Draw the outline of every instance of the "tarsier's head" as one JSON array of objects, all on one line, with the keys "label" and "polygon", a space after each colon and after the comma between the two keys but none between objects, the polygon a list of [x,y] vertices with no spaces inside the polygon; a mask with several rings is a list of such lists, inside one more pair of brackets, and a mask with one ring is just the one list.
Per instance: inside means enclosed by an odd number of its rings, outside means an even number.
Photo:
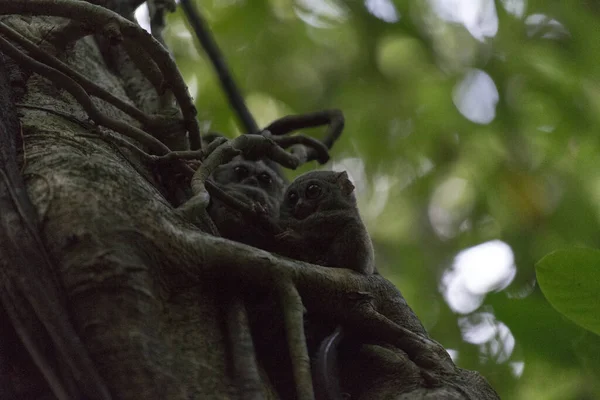
[{"label": "tarsier's head", "polygon": [[274,171],[262,161],[249,161],[237,158],[232,161],[217,168],[213,174],[213,179],[217,184],[226,185],[233,185],[237,186],[246,193],[251,194],[253,189],[259,189],[265,192],[272,198],[281,199],[285,185],[283,179]]},{"label": "tarsier's head", "polygon": [[313,171],[302,175],[295,179],[288,187],[285,193],[283,201],[280,207],[280,218],[287,218],[304,219],[318,211],[343,209],[356,207],[356,200],[354,194],[354,186],[349,179],[346,172],[322,171]]}]

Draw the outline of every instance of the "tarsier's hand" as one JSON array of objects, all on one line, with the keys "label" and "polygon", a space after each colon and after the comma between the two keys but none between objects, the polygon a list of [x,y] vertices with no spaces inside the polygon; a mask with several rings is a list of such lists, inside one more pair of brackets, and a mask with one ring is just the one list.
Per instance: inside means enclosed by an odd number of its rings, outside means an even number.
[{"label": "tarsier's hand", "polygon": [[251,206],[255,214],[260,218],[267,218],[270,214],[268,209],[266,205],[258,202],[252,202]]},{"label": "tarsier's hand", "polygon": [[195,171],[202,165],[201,161],[197,160],[184,160],[185,163],[191,168]]},{"label": "tarsier's hand", "polygon": [[277,241],[287,242],[296,241],[302,241],[303,239],[302,235],[295,231],[289,228],[287,228],[283,231],[274,236]]}]

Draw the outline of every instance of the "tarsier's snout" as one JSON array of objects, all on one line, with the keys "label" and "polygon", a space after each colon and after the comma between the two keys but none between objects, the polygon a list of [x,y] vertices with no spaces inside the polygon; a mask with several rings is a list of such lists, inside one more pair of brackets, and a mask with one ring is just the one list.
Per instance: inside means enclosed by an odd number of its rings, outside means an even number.
[{"label": "tarsier's snout", "polygon": [[293,214],[295,218],[301,220],[307,218],[313,212],[312,207],[311,205],[306,203],[301,199],[300,199],[297,203],[294,208]]},{"label": "tarsier's snout", "polygon": [[259,185],[258,179],[254,176],[250,176],[246,178],[241,182],[241,183],[245,185],[258,187]]}]

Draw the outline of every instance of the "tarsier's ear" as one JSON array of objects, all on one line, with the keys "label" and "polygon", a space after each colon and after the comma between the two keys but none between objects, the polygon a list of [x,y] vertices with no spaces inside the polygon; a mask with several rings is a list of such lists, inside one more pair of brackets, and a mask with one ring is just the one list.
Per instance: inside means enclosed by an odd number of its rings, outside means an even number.
[{"label": "tarsier's ear", "polygon": [[355,188],[355,187],[349,179],[346,171],[342,171],[344,172],[340,172],[337,176],[337,180],[336,181],[341,190],[344,195],[348,195],[352,193]]}]

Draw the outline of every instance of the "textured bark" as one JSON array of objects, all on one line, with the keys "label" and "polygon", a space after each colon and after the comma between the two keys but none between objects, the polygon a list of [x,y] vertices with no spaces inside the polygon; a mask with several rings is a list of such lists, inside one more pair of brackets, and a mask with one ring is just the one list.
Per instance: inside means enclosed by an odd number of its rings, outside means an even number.
[{"label": "textured bark", "polygon": [[[137,154],[100,139],[91,125],[75,122],[51,112],[20,107],[23,138],[24,177],[29,196],[37,211],[39,232],[50,258],[68,311],[68,317],[114,399],[240,399],[231,373],[223,295],[231,290],[269,290],[279,279],[293,280],[308,310],[348,326],[355,334],[365,338],[364,343],[350,343],[341,351],[343,384],[358,399],[497,399],[497,395],[479,374],[455,367],[442,347],[431,340],[398,291],[381,276],[362,277],[343,270],[331,270],[287,260],[253,248],[208,235],[180,217],[174,208],[184,192],[176,180],[167,179]],[[157,94],[123,52],[115,48],[99,47],[100,42],[88,35],[64,51],[48,42],[44,44],[52,53],[117,96],[150,113],[157,107]],[[74,98],[48,80],[24,70],[25,83],[19,103],[50,108],[86,122],[87,117]],[[370,292],[373,296],[372,306],[386,317],[424,338],[421,346],[387,335],[393,345],[382,344],[383,334],[375,333],[352,312],[347,293]],[[8,16],[2,20],[38,44],[48,32],[66,22],[59,18]],[[96,106],[108,116],[136,125],[131,118],[104,102],[94,99]],[[264,378],[265,396],[274,398],[270,383]],[[42,377],[30,375],[43,388]],[[36,370],[30,363],[25,368]]]}]

